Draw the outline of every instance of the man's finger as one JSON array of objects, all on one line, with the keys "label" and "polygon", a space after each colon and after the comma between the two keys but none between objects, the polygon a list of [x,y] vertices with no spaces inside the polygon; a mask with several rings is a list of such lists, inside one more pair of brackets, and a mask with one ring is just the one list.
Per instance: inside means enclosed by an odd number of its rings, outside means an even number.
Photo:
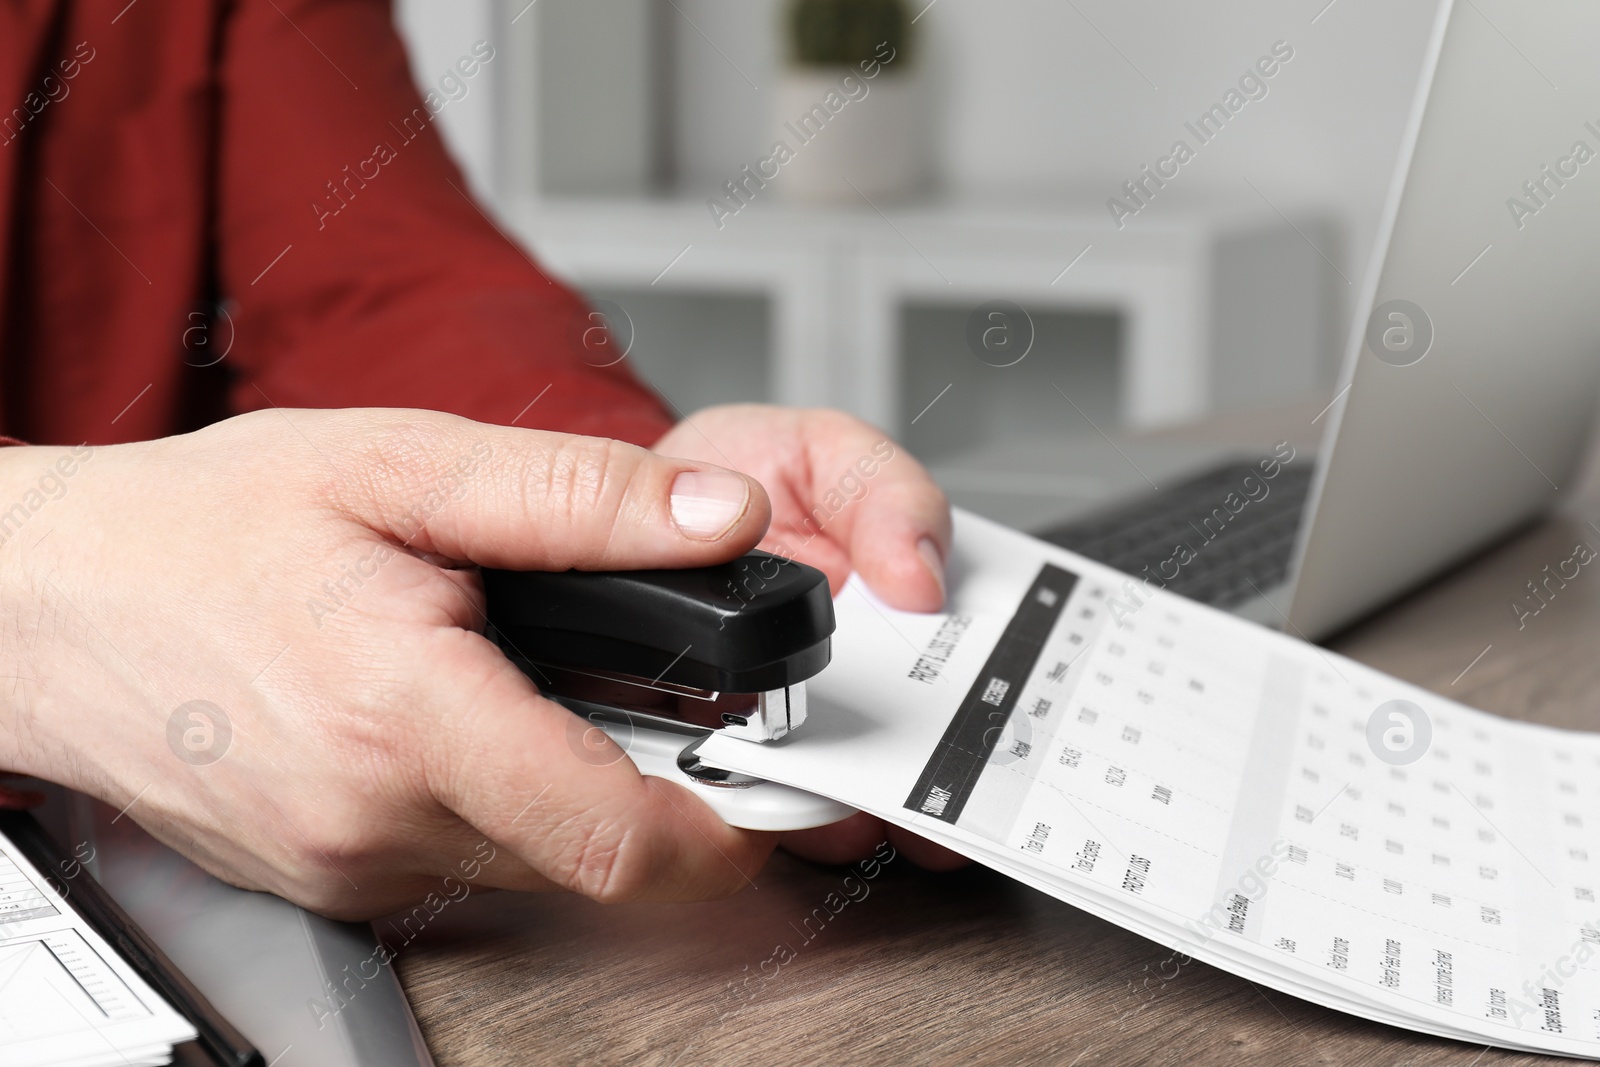
[{"label": "man's finger", "polygon": [[971,865],[972,861],[963,855],[918,835],[913,831],[890,824],[886,829],[888,839],[895,849],[918,867],[932,871],[952,871]]},{"label": "man's finger", "polygon": [[[521,861],[559,885],[603,901],[634,899],[705,899],[734,893],[749,885],[774,845],[775,836],[730,828],[686,788],[640,774],[615,742],[582,729],[586,724],[564,708],[539,696],[531,682],[481,637],[461,631],[445,631],[440,641],[476,643],[476,648],[457,647],[432,660],[456,667],[423,686],[441,710],[441,740],[428,764],[429,785],[437,799],[498,844],[510,848]],[[477,661],[471,668],[462,663],[463,656]]]},{"label": "man's finger", "polygon": [[885,827],[882,820],[865,812],[857,812],[840,822],[820,827],[783,833],[780,843],[784,849],[797,856],[814,862],[838,865],[850,863],[871,855],[875,847],[885,839]]},{"label": "man's finger", "polygon": [[592,570],[699,566],[725,561],[748,551],[759,541],[770,519],[770,506],[762,487],[749,477],[708,464],[667,458],[617,441],[481,424],[432,412],[394,411],[392,424],[366,436],[359,446],[372,454],[374,475],[356,492],[345,491],[341,501],[359,518],[415,549],[485,566],[509,569]]},{"label": "man's finger", "polygon": [[831,593],[838,596],[854,569],[846,549],[825,537],[810,537],[804,528],[796,524],[788,524],[781,528],[775,525],[761,543],[761,548],[820,570],[827,577]]},{"label": "man's finger", "polygon": [[828,527],[829,537],[847,548],[854,568],[877,594],[891,606],[908,611],[936,611],[944,604],[944,566],[951,546],[951,520],[948,500],[922,465],[880,431],[858,420],[829,412],[810,416],[833,420],[827,431],[806,434],[812,451],[813,491],[822,494],[838,485],[865,487],[861,497],[839,511]]},{"label": "man's finger", "polygon": [[846,864],[868,858],[885,839],[914,864],[927,870],[946,871],[968,866],[971,861],[964,856],[916,834],[864,812],[858,812],[848,818],[832,825],[782,834],[781,844],[784,849],[802,858],[827,864]]}]

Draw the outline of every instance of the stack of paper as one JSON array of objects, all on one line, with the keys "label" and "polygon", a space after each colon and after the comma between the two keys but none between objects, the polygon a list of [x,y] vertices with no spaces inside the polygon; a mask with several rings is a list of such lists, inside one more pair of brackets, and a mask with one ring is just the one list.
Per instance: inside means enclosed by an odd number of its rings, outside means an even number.
[{"label": "stack of paper", "polygon": [[[16,850],[5,836],[0,834],[0,1063],[12,1067],[127,1067],[171,1063],[174,1044],[195,1039],[195,1030],[147,985]],[[70,896],[76,870],[57,872]]]},{"label": "stack of paper", "polygon": [[899,824],[1153,940],[1259,983],[1366,1018],[1474,1043],[1600,1057],[1600,738],[1503,720],[1462,706],[1310,645],[1143,585],[1099,565],[966,514],[958,514],[948,615],[914,615],[889,610],[854,583],[840,596],[833,664],[810,685],[806,728],[768,746],[715,736],[700,751],[707,761],[830,796]]}]

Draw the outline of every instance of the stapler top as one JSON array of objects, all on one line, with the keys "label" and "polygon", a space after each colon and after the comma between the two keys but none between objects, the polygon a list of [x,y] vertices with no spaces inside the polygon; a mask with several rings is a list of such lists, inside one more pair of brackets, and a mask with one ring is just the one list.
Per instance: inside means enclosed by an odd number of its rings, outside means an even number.
[{"label": "stapler top", "polygon": [[600,572],[483,571],[492,639],[549,695],[581,713],[611,708],[763,741],[781,737],[804,720],[803,682],[827,666],[835,622],[826,577],[814,568],[758,550],[728,563],[703,568]]}]

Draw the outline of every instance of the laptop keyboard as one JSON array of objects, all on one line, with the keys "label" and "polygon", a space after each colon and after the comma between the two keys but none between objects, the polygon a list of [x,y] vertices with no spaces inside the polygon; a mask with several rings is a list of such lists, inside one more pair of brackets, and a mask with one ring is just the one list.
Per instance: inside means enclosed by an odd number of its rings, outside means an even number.
[{"label": "laptop keyboard", "polygon": [[1146,578],[1178,594],[1220,608],[1230,608],[1286,580],[1294,542],[1309,491],[1313,468],[1310,463],[1283,466],[1268,480],[1256,461],[1231,461],[1183,482],[1120,507],[1037,532],[1035,536],[1140,578]]}]

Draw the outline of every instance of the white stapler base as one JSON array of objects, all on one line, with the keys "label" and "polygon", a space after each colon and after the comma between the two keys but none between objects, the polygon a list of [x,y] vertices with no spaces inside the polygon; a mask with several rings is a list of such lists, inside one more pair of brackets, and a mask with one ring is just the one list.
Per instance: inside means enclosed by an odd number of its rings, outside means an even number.
[{"label": "white stapler base", "polygon": [[753,830],[774,831],[800,830],[830,824],[854,814],[855,809],[824,797],[777,783],[760,781],[747,785],[709,785],[687,774],[679,765],[679,757],[687,742],[682,734],[653,730],[646,727],[600,721],[595,722],[619,744],[642,774],[662,778],[687,788],[701,798],[729,825]]}]

